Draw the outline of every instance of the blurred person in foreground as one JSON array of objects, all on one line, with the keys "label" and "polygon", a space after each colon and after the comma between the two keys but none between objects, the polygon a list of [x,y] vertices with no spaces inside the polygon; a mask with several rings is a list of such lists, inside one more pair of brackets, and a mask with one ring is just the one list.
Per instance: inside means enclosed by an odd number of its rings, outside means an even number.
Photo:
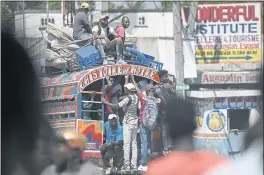
[{"label": "blurred person in foreground", "polygon": [[56,138],[56,142],[54,154],[54,164],[46,168],[42,173],[42,175],[57,175],[61,174],[61,175],[65,174],[92,175],[97,175],[104,174],[97,167],[90,163],[86,162],[84,162],[81,158],[86,145],[86,139],[84,135],[80,133],[73,130],[63,130],[58,132],[58,134]]},{"label": "blurred person in foreground", "polygon": [[[261,116],[251,116],[257,118],[256,122],[254,122],[253,126],[249,129],[244,141],[244,144],[245,150],[240,157],[230,162],[230,164],[223,166],[219,166],[212,170],[204,174],[207,175],[229,175],[233,174],[246,175],[252,174],[253,175],[263,175],[263,113],[259,115]],[[260,81],[258,84],[258,89],[260,89],[262,93],[262,98],[263,96],[263,71],[261,74]],[[261,108],[263,109],[262,105]]]},{"label": "blurred person in foreground", "polygon": [[2,66],[2,71],[5,75],[1,78],[2,84],[2,101],[3,99],[2,108],[2,129],[1,145],[2,151],[2,159],[1,163],[2,169],[2,174],[9,175],[39,175],[44,168],[52,163],[52,156],[51,141],[52,131],[51,127],[46,119],[42,114],[38,80],[32,64],[26,52],[20,44],[10,35],[6,33],[1,33],[1,38]]},{"label": "blurred person in foreground", "polygon": [[174,97],[169,100],[166,109],[166,120],[165,120],[168,125],[168,132],[172,139],[175,145],[174,149],[165,156],[153,161],[149,163],[148,169],[145,175],[172,175],[176,174],[185,175],[201,175],[211,168],[218,164],[225,162],[226,158],[223,157],[208,151],[193,151],[193,140],[192,136],[193,132],[196,128],[194,120],[195,114],[194,106],[191,102]]}]

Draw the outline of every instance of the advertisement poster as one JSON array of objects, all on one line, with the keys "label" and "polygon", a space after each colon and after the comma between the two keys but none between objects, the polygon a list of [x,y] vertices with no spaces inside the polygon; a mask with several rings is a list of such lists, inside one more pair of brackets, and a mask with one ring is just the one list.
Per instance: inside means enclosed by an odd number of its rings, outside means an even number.
[{"label": "advertisement poster", "polygon": [[103,143],[103,125],[104,125],[103,121],[89,120],[83,120],[79,119],[81,120],[77,120],[77,130],[85,135],[87,139],[86,150],[99,150],[99,148]]},{"label": "advertisement poster", "polygon": [[[255,2],[250,3],[217,4],[205,5],[200,5],[198,6],[196,23],[195,28],[196,39],[195,48],[196,63],[199,64],[226,63],[234,62],[235,63],[261,62],[262,50],[262,35],[261,3]],[[182,16],[184,21],[188,20],[189,11],[188,7],[184,7],[182,11]]]}]

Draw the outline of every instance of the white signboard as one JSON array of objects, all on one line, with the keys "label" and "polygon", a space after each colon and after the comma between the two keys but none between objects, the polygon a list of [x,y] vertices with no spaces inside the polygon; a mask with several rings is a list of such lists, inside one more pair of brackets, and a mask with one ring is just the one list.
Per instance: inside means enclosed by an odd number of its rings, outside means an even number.
[{"label": "white signboard", "polygon": [[[262,38],[261,31],[262,27],[261,10],[261,2],[254,2],[250,3],[244,3],[222,4],[198,5],[197,16],[195,29],[196,33],[196,40],[195,49],[196,63],[199,64],[224,63],[235,62],[243,63],[248,62],[260,62],[262,57]],[[186,21],[190,15],[188,7],[183,7],[182,13],[183,21]]]}]

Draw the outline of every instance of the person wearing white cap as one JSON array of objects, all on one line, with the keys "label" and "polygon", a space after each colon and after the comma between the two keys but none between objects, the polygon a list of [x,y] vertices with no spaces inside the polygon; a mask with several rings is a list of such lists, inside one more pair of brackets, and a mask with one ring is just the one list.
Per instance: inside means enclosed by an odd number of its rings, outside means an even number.
[{"label": "person wearing white cap", "polygon": [[74,19],[73,30],[73,38],[76,40],[85,40],[92,39],[92,31],[89,24],[88,19],[87,13],[89,12],[89,4],[87,3],[83,3],[81,4],[81,8],[80,10],[76,15]]},{"label": "person wearing white cap", "polygon": [[[108,26],[108,22],[109,16],[103,15],[102,15],[99,20],[99,25],[94,26],[92,30],[93,34],[94,44],[99,51],[101,55],[102,59],[106,57],[105,50],[109,50],[108,51],[112,50],[116,50],[117,57],[118,61],[121,57],[122,45],[122,38],[120,37],[119,36],[112,27]],[[107,63],[107,60],[105,59],[104,63],[108,64]]]},{"label": "person wearing white cap", "polygon": [[[138,115],[138,109],[140,109],[140,104],[138,95],[135,86],[131,83],[129,83],[124,85],[126,89],[127,95],[124,99],[117,104],[112,104],[108,102],[103,98],[102,97],[102,102],[112,107],[113,108],[123,108],[125,115],[123,121],[123,131],[124,141],[123,139],[124,144],[123,149],[124,147],[124,164],[121,169],[121,171],[125,171],[125,172],[129,171],[133,172],[137,171],[137,138],[138,120],[139,116]],[[130,159],[131,145],[132,147],[131,168],[130,165]]]},{"label": "person wearing white cap", "polygon": [[[121,125],[119,125],[118,120],[118,118],[116,114],[110,114],[108,117],[108,121],[104,124],[106,140],[106,144],[102,145],[100,149],[102,157],[104,164],[106,167],[106,174],[110,174],[112,170],[113,171],[118,169],[116,168],[120,168],[120,162],[119,160],[121,159],[120,154],[122,150],[123,140],[123,129]],[[110,166],[110,159],[113,158],[113,167]]]}]

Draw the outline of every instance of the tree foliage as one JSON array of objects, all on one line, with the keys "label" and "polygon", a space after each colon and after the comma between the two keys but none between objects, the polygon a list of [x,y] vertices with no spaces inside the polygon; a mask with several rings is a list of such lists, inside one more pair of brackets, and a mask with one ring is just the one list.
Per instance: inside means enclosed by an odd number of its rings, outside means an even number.
[{"label": "tree foliage", "polygon": [[[47,1],[25,1],[25,9],[38,9],[36,10],[46,9]],[[52,10],[60,10],[61,8],[61,1],[48,1],[49,9]]]},{"label": "tree foliage", "polygon": [[14,11],[16,7],[16,3],[11,1],[7,2],[8,1],[2,1],[1,4],[1,30],[7,31],[9,32],[13,32],[14,30]]},{"label": "tree foliage", "polygon": [[114,10],[123,9],[121,10],[127,9],[131,9],[135,7],[140,8],[141,8],[141,9],[145,7],[145,5],[141,2],[143,1],[128,1],[124,2],[124,0],[121,5],[116,5],[113,1],[109,1],[108,4],[108,10]]},{"label": "tree foliage", "polygon": [[129,1],[125,3],[124,6],[129,9],[136,7],[140,9],[140,8],[144,8],[144,3],[143,3],[140,1],[135,1],[137,2],[131,1]]},{"label": "tree foliage", "polygon": [[108,4],[108,9],[111,10],[116,9],[116,6],[113,2],[109,1]]}]

